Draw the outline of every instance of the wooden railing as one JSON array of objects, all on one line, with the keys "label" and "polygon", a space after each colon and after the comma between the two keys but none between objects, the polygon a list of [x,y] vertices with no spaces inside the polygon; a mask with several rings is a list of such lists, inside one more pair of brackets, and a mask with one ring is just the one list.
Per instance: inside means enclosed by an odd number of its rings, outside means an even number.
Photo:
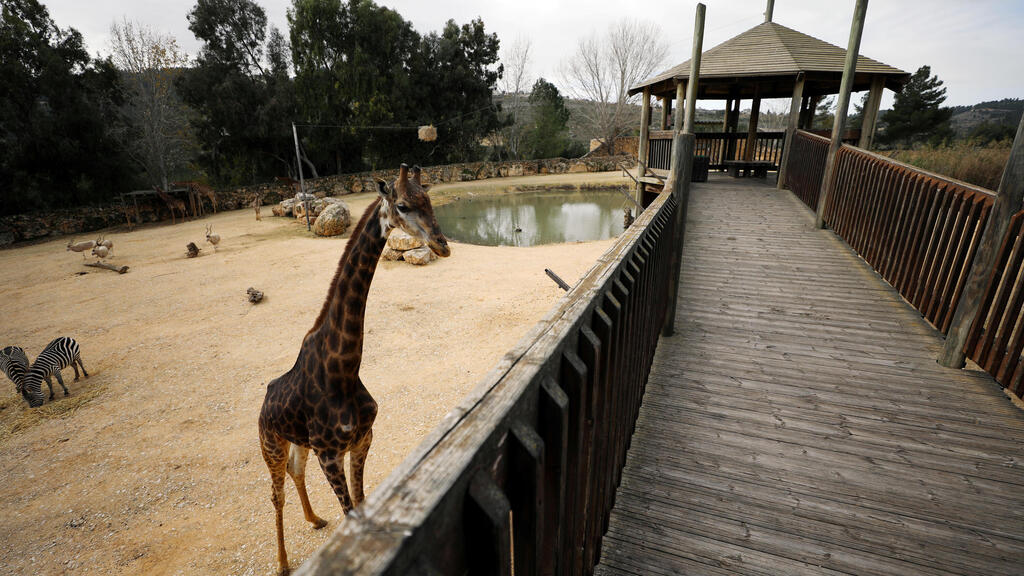
[{"label": "wooden railing", "polygon": [[824,212],[824,221],[909,302],[943,333],[947,331],[975,255],[994,196],[989,191],[924,171],[848,145],[843,145],[838,152],[831,191]]},{"label": "wooden railing", "polygon": [[818,200],[830,143],[829,139],[800,130],[794,134],[791,145],[792,149],[785,174],[785,185],[813,211],[817,210]]},{"label": "wooden railing", "polygon": [[1024,347],[1024,271],[1024,211],[1020,211],[1013,216],[999,252],[988,285],[986,295],[967,342],[966,349],[968,356],[989,373],[1001,384],[1019,397],[1024,396],[1024,362],[1021,357]]},{"label": "wooden railing", "polygon": [[675,198],[662,193],[553,311],[501,361],[484,380],[357,510],[351,512],[328,542],[300,569],[299,574],[512,574],[582,574],[590,571],[597,559],[666,308],[675,222]]},{"label": "wooden railing", "polygon": [[[929,172],[846,144],[839,149],[823,221],[867,262],[938,330],[947,333],[972,267],[995,197],[992,191]],[[986,292],[966,343],[966,355],[1018,397],[1024,396],[1024,209],[1013,215],[989,276]],[[785,184],[807,205],[815,211],[829,144],[829,140],[800,130],[794,135]]]},{"label": "wooden railing", "polygon": [[[725,169],[725,161],[744,158],[747,142],[747,133],[697,133],[696,138],[695,155],[709,157],[709,169]],[[648,157],[648,167],[667,170],[670,166],[672,139],[673,131],[652,131],[649,138]],[[772,162],[776,170],[780,162],[784,138],[784,132],[758,132],[753,159]]]}]

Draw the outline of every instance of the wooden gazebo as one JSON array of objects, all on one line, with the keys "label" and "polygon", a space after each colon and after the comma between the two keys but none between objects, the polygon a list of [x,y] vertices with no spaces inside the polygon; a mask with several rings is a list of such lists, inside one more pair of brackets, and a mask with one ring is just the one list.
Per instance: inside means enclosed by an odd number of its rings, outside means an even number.
[{"label": "wooden gazebo", "polygon": [[[839,93],[847,50],[772,21],[772,5],[770,1],[764,22],[702,53],[696,100],[726,100],[726,112],[723,123],[722,148],[717,153],[721,160],[731,159],[739,152],[737,160],[754,161],[758,142],[758,121],[761,98],[793,98],[793,110],[800,111],[789,121],[790,133],[799,128],[809,128],[820,99],[828,95]],[[651,96],[659,97],[662,105],[661,130],[669,130],[673,99],[686,92],[681,89],[689,80],[691,64],[689,59],[631,88],[628,94],[642,93],[642,118],[638,159],[646,166],[656,168],[668,158],[656,144],[668,145],[670,135],[650,132]],[[871,146],[883,89],[900,90],[910,77],[909,73],[864,56],[858,56],[852,91],[870,90],[857,143],[863,149]],[[745,147],[736,135],[741,100],[751,100],[751,112]],[[776,149],[782,146],[782,133],[768,136],[777,140]],[[780,154],[775,154],[774,166],[782,165]],[[678,102],[676,108],[681,110],[683,102]]]}]

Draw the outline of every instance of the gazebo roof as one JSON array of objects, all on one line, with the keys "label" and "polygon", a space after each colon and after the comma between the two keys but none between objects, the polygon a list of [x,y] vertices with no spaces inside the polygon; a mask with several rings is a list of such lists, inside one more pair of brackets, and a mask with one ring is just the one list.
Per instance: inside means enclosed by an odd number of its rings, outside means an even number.
[{"label": "gazebo roof", "polygon": [[[805,95],[820,95],[838,93],[847,50],[773,22],[764,22],[702,53],[698,99],[752,98],[756,87],[761,98],[786,97],[791,95],[795,76],[802,71],[806,78]],[[872,75],[885,76],[885,87],[899,91],[910,77],[908,73],[864,56],[858,57],[853,91],[869,89]],[[689,79],[690,64],[688,60],[631,88],[628,93],[636,94],[648,86],[655,95],[673,95],[676,81]]]}]

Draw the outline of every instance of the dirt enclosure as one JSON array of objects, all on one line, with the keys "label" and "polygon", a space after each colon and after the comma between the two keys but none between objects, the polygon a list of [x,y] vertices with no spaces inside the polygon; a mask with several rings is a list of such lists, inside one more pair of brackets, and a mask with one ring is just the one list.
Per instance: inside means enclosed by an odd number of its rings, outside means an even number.
[{"label": "dirt enclosure", "polygon": [[[56,335],[77,338],[90,378],[75,383],[70,369],[63,372],[71,392],[31,411],[4,377],[0,394],[0,574],[269,574],[274,572],[273,514],[268,476],[257,445],[256,418],[268,382],[293,364],[301,340],[317,315],[347,238],[313,238],[291,218],[273,218],[265,207],[263,221],[256,221],[252,209],[223,213],[189,223],[105,232],[115,244],[112,264],[131,266],[125,275],[83,266],[81,255],[65,251],[66,238],[0,252],[0,346],[19,345],[33,358]],[[381,262],[370,291],[361,377],[380,405],[365,477],[369,493],[488,370],[564,294],[543,272],[547,266],[574,283],[613,242],[607,241],[523,248],[491,248],[453,244],[453,256],[420,268],[401,262]],[[285,532],[292,566],[297,567],[341,522],[340,507],[312,457],[307,480],[314,509],[331,523],[319,532],[304,523],[292,484],[286,484]],[[526,185],[579,181],[622,183],[616,174],[509,179]],[[346,197],[356,218],[373,198],[365,194]],[[438,194],[473,194],[473,186],[461,184],[436,188]],[[222,238],[218,251],[202,240],[208,223]],[[265,292],[265,301],[254,306],[245,299],[250,285]],[[185,245],[192,240],[203,248],[199,258],[185,258]],[[486,181],[484,188],[500,187],[499,181]]]}]

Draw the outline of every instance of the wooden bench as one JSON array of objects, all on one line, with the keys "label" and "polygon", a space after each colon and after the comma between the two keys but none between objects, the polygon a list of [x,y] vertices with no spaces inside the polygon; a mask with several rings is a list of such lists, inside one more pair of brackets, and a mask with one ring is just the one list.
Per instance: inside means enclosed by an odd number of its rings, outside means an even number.
[{"label": "wooden bench", "polygon": [[731,160],[724,162],[730,175],[735,178],[752,176],[759,178],[766,178],[768,170],[774,168],[774,163],[767,161],[741,161]]}]

